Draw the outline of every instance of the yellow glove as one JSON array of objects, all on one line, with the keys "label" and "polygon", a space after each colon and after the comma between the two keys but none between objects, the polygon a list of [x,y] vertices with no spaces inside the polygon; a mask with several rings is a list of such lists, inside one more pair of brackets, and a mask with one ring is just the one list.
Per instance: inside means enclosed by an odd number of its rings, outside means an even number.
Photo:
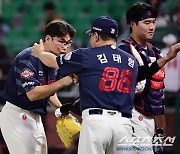
[{"label": "yellow glove", "polygon": [[73,136],[80,132],[80,124],[75,117],[70,114],[66,115],[62,115],[57,121],[56,124],[56,130],[58,134],[58,135],[63,143],[67,149],[71,147],[71,144],[73,140]]}]

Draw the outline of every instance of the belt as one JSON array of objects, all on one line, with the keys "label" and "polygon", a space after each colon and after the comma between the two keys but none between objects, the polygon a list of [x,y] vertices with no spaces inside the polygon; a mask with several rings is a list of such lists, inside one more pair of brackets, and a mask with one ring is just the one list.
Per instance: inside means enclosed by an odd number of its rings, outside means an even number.
[{"label": "belt", "polygon": [[120,114],[121,116],[126,118],[130,118],[132,116],[129,114],[120,112],[111,110],[99,109],[89,109],[89,115],[97,115],[95,114],[100,115],[106,114],[113,115]]}]

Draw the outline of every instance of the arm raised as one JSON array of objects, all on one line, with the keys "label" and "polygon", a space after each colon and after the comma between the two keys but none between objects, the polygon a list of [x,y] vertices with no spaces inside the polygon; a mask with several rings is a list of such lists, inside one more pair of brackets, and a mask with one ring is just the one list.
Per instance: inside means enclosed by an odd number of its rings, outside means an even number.
[{"label": "arm raised", "polygon": [[59,68],[57,62],[56,63],[56,58],[57,56],[51,53],[47,52],[44,51],[44,47],[42,39],[41,39],[39,43],[38,45],[38,43],[34,43],[34,45],[32,49],[32,55],[40,59],[46,66],[54,68]]},{"label": "arm raised", "polygon": [[157,64],[158,64],[160,68],[164,66],[167,62],[173,59],[177,56],[177,54],[180,50],[180,43],[178,43],[172,46],[171,47],[169,51],[166,56],[163,57],[157,60]]}]

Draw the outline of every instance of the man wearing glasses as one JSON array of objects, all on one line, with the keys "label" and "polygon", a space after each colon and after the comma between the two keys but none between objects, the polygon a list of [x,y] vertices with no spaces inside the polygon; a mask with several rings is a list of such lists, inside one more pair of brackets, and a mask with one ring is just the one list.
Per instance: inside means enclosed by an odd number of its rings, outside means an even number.
[{"label": "man wearing glasses", "polygon": [[66,48],[69,48],[71,46],[72,42],[72,40],[66,41],[64,38],[52,37],[52,40],[55,40],[57,44],[58,45],[63,49],[65,49],[64,51],[66,52]]},{"label": "man wearing glasses", "polygon": [[[60,80],[59,71],[56,69],[50,68],[45,65],[37,58],[31,55],[32,51],[32,47],[29,47],[19,53],[14,60],[11,68],[8,75],[7,80],[4,91],[4,98],[6,102],[0,114],[1,130],[9,151],[12,154],[47,154],[47,144],[46,137],[40,115],[45,115],[47,112],[46,108],[48,101],[54,108],[59,108],[61,104],[55,92],[62,88],[71,84],[73,79],[69,76],[68,76]],[[50,52],[57,56],[65,53],[71,44],[76,32],[74,28],[70,25],[64,21],[55,20],[46,25],[45,30],[44,45],[44,49],[46,52]]]}]

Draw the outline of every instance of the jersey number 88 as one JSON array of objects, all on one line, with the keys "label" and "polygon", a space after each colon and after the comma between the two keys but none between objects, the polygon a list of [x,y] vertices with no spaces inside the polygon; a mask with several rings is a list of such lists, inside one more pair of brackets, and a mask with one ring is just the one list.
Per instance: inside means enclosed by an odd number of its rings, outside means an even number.
[{"label": "jersey number 88", "polygon": [[[132,85],[133,76],[133,72],[131,70],[125,69],[123,69],[120,73],[119,69],[112,67],[106,67],[103,72],[102,75],[102,77],[99,84],[99,89],[102,91],[114,91],[115,89],[116,88],[118,92],[126,93],[130,93]],[[118,79],[119,76],[119,81]]]}]

